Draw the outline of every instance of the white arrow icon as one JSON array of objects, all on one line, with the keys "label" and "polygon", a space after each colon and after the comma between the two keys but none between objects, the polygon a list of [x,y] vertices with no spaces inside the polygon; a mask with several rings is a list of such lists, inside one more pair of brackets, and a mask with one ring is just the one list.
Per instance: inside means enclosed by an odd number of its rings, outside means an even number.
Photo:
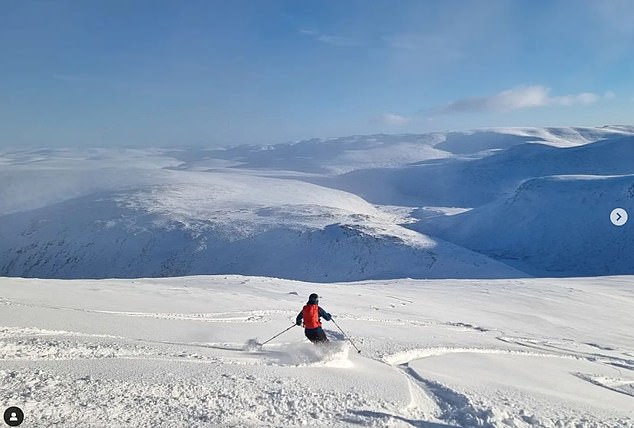
[{"label": "white arrow icon", "polygon": [[611,222],[616,226],[622,226],[627,223],[628,219],[628,216],[627,211],[622,208],[617,208],[611,211],[610,218]]}]

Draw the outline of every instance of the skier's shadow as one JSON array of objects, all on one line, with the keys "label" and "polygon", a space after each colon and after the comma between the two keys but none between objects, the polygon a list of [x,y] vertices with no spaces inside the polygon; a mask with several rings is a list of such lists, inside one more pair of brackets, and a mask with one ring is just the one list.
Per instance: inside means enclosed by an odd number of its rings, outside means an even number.
[{"label": "skier's shadow", "polygon": [[340,332],[333,330],[324,329],[325,334],[331,339],[344,341],[347,338]]}]

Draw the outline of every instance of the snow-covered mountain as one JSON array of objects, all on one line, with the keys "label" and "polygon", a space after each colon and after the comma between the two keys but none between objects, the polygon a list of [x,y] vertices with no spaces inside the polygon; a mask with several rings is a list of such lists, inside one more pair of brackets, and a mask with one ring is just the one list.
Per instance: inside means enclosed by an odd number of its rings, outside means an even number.
[{"label": "snow-covered mountain", "polygon": [[630,174],[634,173],[634,136],[620,136],[574,147],[558,147],[542,143],[521,143],[506,149],[487,153],[474,158],[452,158],[441,161],[428,161],[396,168],[364,169],[324,179],[323,183],[355,193],[374,203],[380,204],[407,205],[415,207],[440,205],[445,206],[476,207],[513,193],[522,182],[529,179],[553,175],[597,175],[604,176]]},{"label": "snow-covered mountain", "polygon": [[630,188],[634,183],[634,127],[607,127],[603,128],[500,129],[420,135],[379,135],[308,141],[264,147],[246,146],[223,149],[172,149],[114,150],[98,149],[18,151],[0,153],[0,275],[59,278],[145,277],[202,274],[249,274],[324,282],[387,278],[482,278],[536,275],[598,275],[634,272],[631,258],[622,255],[623,246],[632,244],[632,224],[617,229],[607,222],[610,210],[618,206],[634,211]]},{"label": "snow-covered mountain", "polygon": [[634,273],[634,234],[629,223],[621,227],[615,227],[610,221],[609,214],[615,207],[627,207],[631,213],[634,209],[634,175],[612,176],[568,176],[543,177],[527,180],[520,185],[512,196],[457,215],[430,218],[417,224],[414,228],[448,240],[507,263],[536,276],[563,276],[629,274]]},{"label": "snow-covered mountain", "polygon": [[[363,136],[262,147],[120,150],[90,149],[0,152],[0,401],[23,408],[26,426],[121,426],[254,427],[265,426],[488,427],[591,427],[634,428],[634,326],[631,315],[634,304],[634,127],[505,129],[423,135]],[[320,305],[335,317],[323,326],[332,344],[315,348],[294,324],[297,313],[313,291],[321,296]],[[627,224],[618,228],[608,221],[611,209],[621,206],[633,214]]]},{"label": "snow-covered mountain", "polygon": [[[219,159],[244,169],[259,169],[286,170],[322,174],[339,174],[361,169],[393,167],[399,167],[423,161],[487,154],[491,151],[507,149],[526,142],[540,143],[556,147],[572,147],[602,140],[634,134],[634,126],[611,126],[599,128],[511,128],[485,129],[466,132],[441,132],[429,134],[373,135],[344,137],[332,139],[314,139],[269,146],[242,146],[225,149],[196,151],[194,156],[187,152],[179,154],[185,167],[216,167]],[[175,151],[173,156],[179,156]]]},{"label": "snow-covered mountain", "polygon": [[398,225],[399,220],[395,215],[383,212],[352,194],[290,179],[279,179],[232,173],[206,173],[172,172],[175,176],[170,185],[141,186],[133,189],[94,193],[33,210],[3,215],[0,227],[0,275],[16,276],[70,278],[137,277],[168,276],[214,273],[237,273],[320,281],[353,280],[372,278],[416,277],[421,278],[519,276],[520,272],[473,252],[440,240],[436,240]]}]

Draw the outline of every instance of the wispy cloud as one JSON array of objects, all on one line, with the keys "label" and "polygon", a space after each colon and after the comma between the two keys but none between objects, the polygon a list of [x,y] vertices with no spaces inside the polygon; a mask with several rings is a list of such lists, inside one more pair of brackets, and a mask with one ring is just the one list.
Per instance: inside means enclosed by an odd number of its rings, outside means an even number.
[{"label": "wispy cloud", "polygon": [[407,125],[411,122],[411,118],[392,113],[386,112],[381,115],[373,120],[372,122],[377,123],[381,125],[395,127],[399,127]]},{"label": "wispy cloud", "polygon": [[395,50],[408,51],[414,54],[418,54],[432,56],[436,59],[440,58],[447,59],[459,59],[464,56],[464,52],[460,48],[456,40],[448,38],[442,35],[427,35],[411,33],[404,33],[382,36],[381,39],[385,47]]},{"label": "wispy cloud", "polygon": [[358,40],[351,37],[339,35],[322,33],[317,31],[304,29],[299,31],[300,34],[310,37],[319,42],[330,45],[340,47],[358,47],[362,45],[361,41]]},{"label": "wispy cloud", "polygon": [[96,80],[94,76],[81,75],[73,74],[54,74],[50,77],[55,80],[67,82],[78,82],[91,81]]},{"label": "wispy cloud", "polygon": [[[491,96],[467,98],[451,102],[446,105],[435,108],[435,113],[448,114],[468,112],[506,112],[523,109],[550,106],[560,106],[591,105],[599,100],[603,97],[592,92],[587,92],[558,96],[550,96],[551,89],[547,87],[539,85],[523,86],[510,89]],[[609,92],[604,95],[605,98],[615,97],[613,93]]]}]

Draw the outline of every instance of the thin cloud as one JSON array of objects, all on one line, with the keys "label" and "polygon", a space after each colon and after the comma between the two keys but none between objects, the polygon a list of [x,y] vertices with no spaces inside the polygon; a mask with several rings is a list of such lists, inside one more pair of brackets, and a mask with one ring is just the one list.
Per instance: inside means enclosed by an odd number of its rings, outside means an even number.
[{"label": "thin cloud", "polygon": [[[594,103],[603,98],[599,95],[589,92],[559,96],[550,96],[551,89],[540,85],[535,85],[531,86],[524,86],[506,90],[492,96],[468,98],[451,102],[448,104],[435,109],[436,113],[447,114],[471,112],[508,112],[516,110],[549,106],[562,106],[589,105]],[[614,94],[606,94],[606,98],[614,97]]]},{"label": "thin cloud", "polygon": [[60,81],[69,82],[77,82],[90,81],[97,80],[93,77],[88,76],[84,75],[66,74],[55,74],[51,75],[52,79]]},{"label": "thin cloud", "polygon": [[411,118],[392,113],[386,112],[388,113],[384,113],[373,121],[378,124],[387,126],[398,127],[405,126],[411,122]]},{"label": "thin cloud", "polygon": [[317,31],[304,29],[299,31],[300,34],[310,37],[319,42],[330,45],[340,47],[357,47],[363,45],[360,41],[350,37],[338,35],[321,33]]},{"label": "thin cloud", "polygon": [[464,53],[459,47],[457,41],[440,35],[425,35],[406,33],[401,34],[395,34],[382,36],[381,40],[385,47],[395,50],[406,51],[416,54],[433,56],[436,60],[440,59],[459,59],[465,57]]}]

